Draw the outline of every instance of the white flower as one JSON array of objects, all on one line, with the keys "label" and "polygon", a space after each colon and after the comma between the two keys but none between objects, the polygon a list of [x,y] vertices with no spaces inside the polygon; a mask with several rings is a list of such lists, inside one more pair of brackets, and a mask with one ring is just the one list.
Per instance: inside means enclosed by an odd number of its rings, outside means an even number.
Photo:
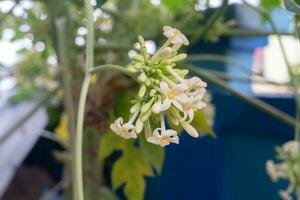
[{"label": "white flower", "polygon": [[137,138],[137,135],[134,129],[135,129],[135,126],[131,123],[127,123],[123,124],[123,119],[121,117],[117,119],[116,118],[115,122],[110,125],[111,130],[118,135],[126,139],[133,138]]},{"label": "white flower", "polygon": [[287,153],[293,154],[299,151],[300,151],[300,146],[299,142],[295,141],[290,141],[286,143],[283,145],[283,150]]},{"label": "white flower", "polygon": [[153,135],[152,136],[147,138],[147,141],[151,143],[159,145],[163,147],[170,144],[170,143],[174,143],[178,144],[179,143],[179,139],[175,130],[170,129],[164,130],[161,128],[157,128],[153,131]]},{"label": "white flower", "polygon": [[186,85],[181,83],[179,84],[178,84],[172,88],[170,88],[168,84],[162,81],[160,84],[160,88],[163,95],[164,95],[164,99],[161,103],[161,101],[156,102],[153,106],[152,109],[154,113],[158,113],[162,111],[167,110],[171,105],[172,104],[178,109],[181,111],[183,111],[182,105],[180,103],[180,99],[183,99],[185,95],[184,92],[187,88],[187,86]]},{"label": "white flower", "polygon": [[276,182],[278,179],[279,178],[278,173],[276,167],[276,166],[273,161],[269,160],[266,162],[266,170],[268,174],[271,178],[273,182]]},{"label": "white flower", "polygon": [[180,120],[180,123],[183,128],[187,133],[193,137],[197,138],[198,136],[199,138],[199,135],[196,129],[191,125],[187,122],[183,120]]},{"label": "white flower", "polygon": [[185,83],[188,87],[189,94],[195,96],[201,97],[201,99],[202,99],[206,91],[205,87],[207,87],[207,83],[203,81],[198,77],[194,77],[196,76],[193,77],[185,80]]},{"label": "white flower", "polygon": [[163,28],[164,32],[162,33],[172,42],[170,43],[176,44],[180,44],[189,45],[189,42],[185,35],[181,33],[178,29],[170,27],[171,26],[166,26],[164,27]]},{"label": "white flower", "polygon": [[182,105],[185,119],[187,115],[189,118],[190,123],[193,120],[194,116],[194,112],[203,108],[207,106],[206,105],[205,103],[201,101],[202,98],[195,96],[197,97],[191,96],[186,96],[180,99],[181,106]]}]

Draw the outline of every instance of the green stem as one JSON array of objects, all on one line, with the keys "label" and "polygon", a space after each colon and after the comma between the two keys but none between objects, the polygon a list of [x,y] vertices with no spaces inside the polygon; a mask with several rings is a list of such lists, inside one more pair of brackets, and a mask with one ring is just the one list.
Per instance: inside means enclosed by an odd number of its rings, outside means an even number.
[{"label": "green stem", "polygon": [[84,200],[83,178],[82,169],[82,143],[83,129],[85,110],[85,106],[89,87],[90,81],[90,75],[91,74],[87,73],[84,78],[80,95],[78,109],[77,119],[77,123],[75,139],[75,163],[76,179],[75,190],[77,193],[76,198],[77,196],[76,200]]},{"label": "green stem", "polygon": [[213,74],[209,72],[201,70],[200,68],[193,66],[188,66],[188,70],[189,69],[194,72],[208,80],[210,82],[229,92],[234,95],[248,103],[263,111],[273,117],[287,124],[292,127],[295,127],[296,123],[294,118],[281,111],[274,107],[258,99],[252,98],[246,95],[231,87],[224,81]]},{"label": "green stem", "polygon": [[[219,62],[228,64],[232,64],[232,66],[237,67],[247,74],[249,73],[248,67],[243,63],[238,60],[228,57],[220,55],[214,54],[196,54],[189,56],[187,59],[187,61],[204,61]],[[260,79],[242,78],[239,80],[249,80],[258,81],[270,84],[277,85],[282,85],[289,86],[288,84],[284,83],[285,84],[278,83],[271,81],[265,79],[264,77],[257,73],[254,73],[252,74],[258,76]],[[228,76],[232,77],[234,77],[228,74],[227,73],[225,78],[227,79],[231,79],[232,78],[226,78]],[[216,75],[216,73],[220,74],[222,72],[214,71]],[[240,78],[236,77],[232,79],[239,79]]]},{"label": "green stem", "polygon": [[211,61],[223,63],[227,64],[231,64],[235,67],[239,68],[240,69],[244,72],[248,74],[249,72],[248,66],[236,59],[235,59],[225,56],[214,54],[193,54],[187,57],[187,61]]},{"label": "green stem", "polygon": [[[243,82],[252,83],[269,84],[275,85],[278,86],[290,86],[288,85],[266,80],[260,77],[253,76],[255,77],[247,76],[239,76],[233,75],[219,71],[214,70],[204,69],[202,68],[203,71],[206,71],[215,75],[220,78],[227,80],[233,80]],[[199,67],[198,64],[197,66]]]},{"label": "green stem", "polygon": [[70,163],[66,165],[68,169],[73,173],[69,174],[72,181],[72,187],[71,187],[74,198],[76,195],[74,187],[76,183],[75,176],[76,178],[74,161],[75,153],[75,146],[74,142],[75,142],[74,138],[75,134],[75,115],[73,98],[72,91],[71,73],[69,69],[70,65],[69,64],[69,59],[67,51],[68,48],[66,36],[67,36],[66,23],[66,18],[63,17],[55,19],[55,25],[57,33],[57,41],[59,62],[61,66],[62,70],[62,76],[64,92],[64,105],[66,109],[68,118],[69,141],[69,150],[72,158]]},{"label": "green stem", "polygon": [[226,9],[228,4],[228,0],[223,0],[223,2],[220,8],[218,8],[218,10],[214,12],[211,16],[207,21],[203,28],[199,33],[199,35],[196,35],[196,37],[192,39],[198,38],[198,36],[202,37],[206,37],[205,36],[210,30],[210,29],[214,27],[215,23],[217,23],[217,22],[223,15]]},{"label": "green stem", "polygon": [[76,182],[75,187],[76,195],[75,200],[84,200],[83,176],[82,159],[82,147],[83,127],[84,121],[85,107],[90,81],[90,75],[89,70],[93,68],[94,58],[94,35],[93,12],[93,8],[91,4],[90,0],[84,0],[85,4],[85,9],[87,20],[87,27],[88,31],[87,35],[86,58],[85,74],[79,101],[77,117],[77,122],[75,140],[75,164]]},{"label": "green stem", "polygon": [[130,71],[124,67],[116,65],[110,64],[103,64],[105,65],[101,65],[97,66],[94,68],[90,70],[89,69],[89,73],[95,73],[99,71],[106,70],[112,70],[120,72],[125,74],[129,76],[134,79],[136,79],[136,77],[135,73]]}]

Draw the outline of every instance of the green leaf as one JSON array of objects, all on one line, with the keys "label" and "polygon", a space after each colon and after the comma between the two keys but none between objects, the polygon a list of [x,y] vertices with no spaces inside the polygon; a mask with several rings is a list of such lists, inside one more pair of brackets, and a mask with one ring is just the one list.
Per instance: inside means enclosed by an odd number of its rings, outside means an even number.
[{"label": "green leaf", "polygon": [[101,138],[100,142],[99,153],[99,159],[103,161],[105,159],[109,156],[116,150],[120,148],[121,144],[124,139],[116,135],[109,129]]},{"label": "green leaf", "polygon": [[157,145],[152,144],[146,141],[144,136],[141,136],[139,137],[140,141],[140,148],[142,152],[142,153],[147,159],[154,168],[158,174],[160,174],[162,170],[164,158],[164,148],[161,147]]},{"label": "green leaf", "polygon": [[130,102],[134,97],[135,94],[134,91],[130,90],[123,92],[118,99],[114,108],[115,117],[116,116],[121,117],[126,121],[128,119],[130,112],[129,113],[130,107],[133,105]]},{"label": "green leaf", "polygon": [[171,11],[176,11],[181,9],[182,7],[187,6],[191,6],[196,4],[196,1],[194,0],[163,0],[162,3],[166,5],[167,8]]},{"label": "green leaf", "polygon": [[138,148],[133,145],[133,141],[125,140],[130,142],[125,142],[123,146],[122,145],[123,154],[115,163],[112,169],[112,184],[114,191],[125,183],[124,192],[126,196],[129,200],[142,200],[144,195],[145,187],[145,183],[144,176],[152,176],[153,172],[150,164]]},{"label": "green leaf", "polygon": [[199,110],[195,112],[194,117],[194,118],[191,124],[199,131],[203,133],[209,134],[210,135],[214,137],[215,137],[215,133],[212,127],[210,127],[204,114],[203,110]]},{"label": "green leaf", "polygon": [[297,14],[300,14],[300,5],[294,1],[292,0],[284,0],[284,5],[286,8],[288,10]]},{"label": "green leaf", "polygon": [[119,199],[115,193],[109,188],[104,186],[105,187],[101,187],[100,195],[100,199],[103,200],[119,200]]},{"label": "green leaf", "polygon": [[97,0],[97,7],[99,7],[100,8],[103,4],[107,2],[107,0]]},{"label": "green leaf", "polygon": [[260,6],[266,9],[272,9],[276,7],[279,7],[281,4],[281,0],[262,0],[260,5],[262,5]]}]

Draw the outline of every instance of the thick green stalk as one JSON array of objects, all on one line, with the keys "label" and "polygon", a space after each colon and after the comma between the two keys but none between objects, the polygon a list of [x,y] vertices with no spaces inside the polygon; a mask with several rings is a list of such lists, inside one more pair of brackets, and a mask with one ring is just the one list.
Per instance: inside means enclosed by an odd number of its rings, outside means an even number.
[{"label": "thick green stalk", "polygon": [[229,74],[225,72],[217,71],[218,70],[201,69],[204,71],[210,72],[216,76],[225,80],[232,80],[242,82],[251,83],[268,84],[279,86],[291,86],[287,84],[283,84],[266,80],[264,78],[253,76],[255,77],[249,76],[242,76]]},{"label": "thick green stalk", "polygon": [[138,78],[137,77],[135,73],[130,71],[124,67],[116,65],[110,64],[103,64],[105,65],[101,65],[97,66],[94,68],[88,71],[91,73],[95,73],[103,70],[112,70],[120,72],[129,76],[134,79]]},{"label": "thick green stalk", "polygon": [[86,59],[85,74],[79,101],[77,117],[77,123],[75,139],[75,162],[76,182],[75,186],[76,196],[75,200],[84,200],[83,176],[82,151],[83,128],[85,111],[85,107],[90,81],[90,75],[89,70],[93,68],[94,58],[94,31],[93,12],[93,8],[91,4],[90,0],[85,0],[85,9],[87,20],[87,27],[88,31],[87,36],[86,55]]},{"label": "thick green stalk", "polygon": [[57,35],[57,43],[59,59],[58,59],[62,69],[62,75],[64,94],[64,105],[66,109],[68,118],[69,141],[69,149],[71,156],[71,162],[67,164],[67,169],[72,172],[68,174],[72,182],[72,187],[71,187],[74,198],[76,195],[74,188],[75,182],[76,182],[75,177],[76,177],[75,170],[75,165],[74,161],[75,153],[75,142],[74,138],[75,134],[75,115],[73,98],[72,91],[72,85],[70,68],[69,61],[69,56],[67,52],[68,47],[67,42],[67,33],[68,35],[67,29],[66,18],[63,17],[55,19],[55,24]]},{"label": "thick green stalk", "polygon": [[193,72],[203,77],[209,81],[210,82],[218,86],[228,92],[229,92],[237,97],[263,111],[273,117],[287,124],[292,127],[295,127],[296,123],[294,118],[281,111],[274,107],[258,99],[252,98],[246,95],[231,87],[224,81],[213,74],[209,72],[200,69],[200,68],[193,66],[188,66],[188,70],[189,69]]}]

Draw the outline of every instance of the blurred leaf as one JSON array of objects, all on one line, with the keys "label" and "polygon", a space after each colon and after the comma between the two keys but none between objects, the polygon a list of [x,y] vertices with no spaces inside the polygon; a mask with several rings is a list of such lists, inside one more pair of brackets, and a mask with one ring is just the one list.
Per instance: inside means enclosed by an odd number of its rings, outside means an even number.
[{"label": "blurred leaf", "polygon": [[96,0],[97,2],[97,7],[99,7],[100,8],[103,4],[107,2],[107,0]]},{"label": "blurred leaf", "polygon": [[101,187],[100,195],[100,199],[103,200],[119,200],[119,199],[115,193],[109,188],[104,186],[105,187]]},{"label": "blurred leaf", "polygon": [[109,156],[116,150],[120,147],[122,142],[124,139],[116,135],[109,129],[101,138],[99,152],[99,156],[100,160],[104,160]]},{"label": "blurred leaf", "polygon": [[144,195],[145,187],[145,183],[144,176],[152,176],[153,172],[150,164],[148,161],[139,149],[133,145],[133,142],[129,140],[126,140],[122,147],[123,154],[115,163],[112,169],[112,184],[114,191],[125,183],[124,192],[126,196],[129,200],[142,200]]},{"label": "blurred leaf", "polygon": [[279,7],[281,4],[281,0],[262,0],[261,3],[261,7],[265,8],[266,9],[272,9],[276,7]]},{"label": "blurred leaf", "polygon": [[204,114],[203,110],[199,110],[195,112],[194,118],[191,124],[199,131],[202,133],[205,133],[210,135],[214,137],[215,137],[215,133],[212,127],[210,127],[208,122]]},{"label": "blurred leaf", "polygon": [[135,94],[134,91],[130,90],[123,92],[119,97],[114,108],[115,117],[116,116],[121,117],[126,121],[128,119],[130,112],[129,113],[130,107],[133,105],[130,102],[133,98]]},{"label": "blurred leaf", "polygon": [[193,0],[162,0],[163,4],[165,4],[168,9],[172,11],[177,11],[181,9],[182,7],[187,6],[191,6],[195,5],[197,1]]},{"label": "blurred leaf", "polygon": [[284,4],[287,10],[288,10],[297,14],[300,14],[300,5],[294,1],[292,0],[284,0]]},{"label": "blurred leaf", "polygon": [[152,144],[146,141],[144,136],[140,136],[139,138],[140,142],[140,148],[143,154],[159,174],[161,173],[163,165],[164,159],[164,148],[161,147],[157,145]]},{"label": "blurred leaf", "polygon": [[9,100],[12,104],[16,104],[23,101],[33,99],[34,95],[34,91],[29,89],[21,88],[19,88],[15,93],[15,94],[10,97]]}]

